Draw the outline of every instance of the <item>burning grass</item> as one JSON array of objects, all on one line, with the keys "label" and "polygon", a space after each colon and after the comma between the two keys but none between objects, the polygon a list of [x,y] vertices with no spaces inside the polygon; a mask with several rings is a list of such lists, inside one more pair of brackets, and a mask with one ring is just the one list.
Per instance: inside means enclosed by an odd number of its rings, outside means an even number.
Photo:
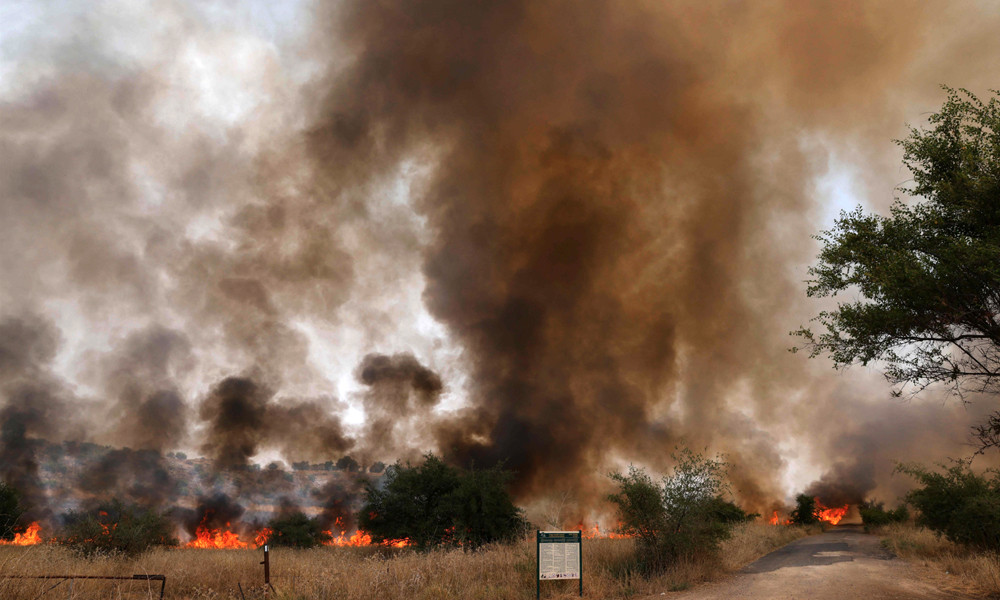
[{"label": "burning grass", "polygon": [[[534,595],[535,551],[533,539],[512,545],[493,545],[474,553],[457,549],[423,552],[375,546],[357,547],[325,547],[308,550],[276,548],[271,553],[272,580],[280,598],[342,598],[348,600],[432,600],[450,598],[493,600],[526,599]],[[42,544],[30,547],[0,547],[0,574],[80,574],[99,575],[166,574],[168,598],[200,600],[240,598],[237,583],[241,584],[248,599],[263,597],[260,550],[155,549],[137,558],[115,557],[82,558],[61,546]],[[738,568],[773,549],[807,533],[801,527],[771,527],[761,522],[738,525],[722,546],[723,564],[716,561],[678,563],[657,578],[642,577],[634,567],[633,539],[594,539],[584,542],[585,598],[609,599],[681,589]],[[129,598],[155,598],[159,588],[143,582],[75,582],[69,599],[101,597]],[[0,579],[0,599],[25,600],[39,596],[53,582]],[[546,583],[546,598],[573,597],[576,582]]]},{"label": "burning grass", "polygon": [[954,543],[923,527],[917,527],[911,523],[898,523],[875,529],[871,532],[883,536],[883,545],[900,557],[923,564],[945,574],[960,578],[977,592],[989,597],[1000,597],[1000,553],[974,550]]}]

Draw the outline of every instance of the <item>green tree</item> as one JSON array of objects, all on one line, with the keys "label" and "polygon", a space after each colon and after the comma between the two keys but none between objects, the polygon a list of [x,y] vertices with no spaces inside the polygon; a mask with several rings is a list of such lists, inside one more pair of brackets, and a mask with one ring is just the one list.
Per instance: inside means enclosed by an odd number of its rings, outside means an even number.
[{"label": "green tree", "polygon": [[287,515],[277,517],[269,522],[268,527],[271,531],[267,541],[270,545],[303,548],[310,548],[318,546],[327,541],[331,538],[331,534],[323,530],[317,518],[310,518],[301,512],[294,512]]},{"label": "green tree", "polygon": [[922,486],[907,493],[906,500],[918,511],[917,524],[925,526],[955,542],[976,548],[995,551],[1000,550],[1000,473],[990,470],[985,476],[973,472],[967,462],[961,461],[941,472],[930,471],[919,465],[898,465],[897,470],[909,475],[918,481]]},{"label": "green tree", "polygon": [[817,509],[815,498],[806,494],[801,494],[796,497],[796,508],[790,513],[790,519],[792,523],[802,525],[817,523],[819,520],[815,513]]},{"label": "green tree", "polygon": [[523,537],[529,527],[521,511],[513,503],[506,489],[513,473],[496,468],[485,470],[474,469],[460,474],[458,485],[441,500],[441,511],[454,517],[452,536],[455,543],[474,549],[484,544],[496,541],[512,541]]},{"label": "green tree", "polygon": [[919,391],[933,384],[946,384],[956,393],[1000,390],[1000,192],[1000,103],[996,91],[985,103],[966,90],[946,89],[949,96],[939,112],[929,117],[929,129],[911,129],[909,137],[896,142],[904,149],[904,163],[913,174],[913,184],[902,190],[923,200],[906,204],[898,199],[887,216],[865,214],[860,208],[840,216],[833,228],[816,237],[823,244],[818,263],[810,269],[809,296],[827,297],[846,292],[858,299],[838,304],[836,309],[819,313],[817,332],[804,327],[794,333],[803,339],[812,356],[828,354],[838,368],[852,364],[880,363],[896,394]]},{"label": "green tree", "polygon": [[117,499],[98,506],[96,510],[85,512],[71,512],[66,515],[60,542],[85,555],[108,553],[112,554],[117,553],[134,556],[142,553],[156,545],[175,545],[179,542],[173,536],[174,525],[164,516],[152,510],[133,505],[125,504]]},{"label": "green tree", "polygon": [[716,553],[720,542],[729,535],[732,525],[747,518],[746,513],[723,498],[729,491],[726,463],[719,458],[710,459],[686,449],[681,449],[673,454],[675,465],[670,475],[663,477],[658,485],[642,468],[630,467],[627,473],[614,472],[609,476],[619,489],[607,498],[617,506],[622,532],[635,537],[638,542],[637,555],[641,566],[648,571],[660,571],[677,558]]},{"label": "green tree", "polygon": [[15,536],[15,530],[18,522],[24,511],[21,506],[19,495],[16,489],[4,482],[0,481],[0,540],[12,540]]},{"label": "green tree", "polygon": [[377,483],[369,482],[366,486],[365,503],[359,514],[359,527],[369,533],[375,542],[404,539],[420,549],[441,545],[461,544],[473,548],[489,542],[511,540],[523,535],[527,527],[521,512],[513,503],[505,487],[511,475],[498,469],[464,471],[446,464],[429,453],[419,465],[397,463],[386,468],[384,477]]}]

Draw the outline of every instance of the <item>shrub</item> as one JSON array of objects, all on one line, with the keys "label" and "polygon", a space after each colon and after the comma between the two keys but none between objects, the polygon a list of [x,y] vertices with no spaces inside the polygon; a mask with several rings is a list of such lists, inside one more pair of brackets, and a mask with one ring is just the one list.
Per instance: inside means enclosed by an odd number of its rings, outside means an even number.
[{"label": "shrub", "polygon": [[863,502],[859,506],[859,511],[866,531],[870,531],[873,527],[881,527],[895,523],[901,523],[909,520],[909,512],[905,505],[900,505],[896,509],[886,510],[883,503],[872,500]]},{"label": "shrub", "polygon": [[960,462],[951,467],[944,468],[944,472],[932,472],[918,465],[900,465],[896,469],[914,478],[923,486],[908,492],[906,499],[919,512],[917,523],[946,536],[951,541],[980,549],[1000,550],[1000,474],[994,471],[988,472],[989,476],[975,474],[966,462]]},{"label": "shrub", "polygon": [[728,490],[726,475],[727,466],[721,459],[708,459],[687,449],[683,449],[673,455],[676,465],[671,474],[656,484],[642,468],[630,467],[627,474],[613,473],[609,476],[618,486],[617,492],[609,496],[609,500],[617,505],[622,532],[637,538],[639,563],[646,571],[660,571],[676,559],[715,554],[721,541],[727,538],[733,524],[747,520],[748,515],[742,510],[722,497]]},{"label": "shrub", "polygon": [[20,504],[20,498],[16,489],[4,482],[0,481],[0,540],[12,540],[15,536],[15,531],[18,521],[24,512]]},{"label": "shrub", "polygon": [[493,541],[512,541],[526,535],[528,525],[521,512],[513,503],[506,489],[511,477],[511,473],[496,469],[485,470],[476,470],[460,473],[457,487],[441,500],[441,510],[454,516],[452,534],[454,543],[473,549]]},{"label": "shrub", "polygon": [[807,525],[819,522],[819,520],[815,513],[817,509],[815,498],[806,494],[801,494],[796,497],[796,508],[791,512],[790,519],[793,524]]},{"label": "shrub", "polygon": [[407,538],[416,548],[461,544],[473,548],[489,542],[513,540],[522,536],[527,528],[521,512],[513,503],[505,488],[510,474],[498,469],[464,471],[450,466],[429,453],[422,464],[414,466],[397,463],[386,468],[381,487],[370,482],[366,485],[365,504],[359,515],[359,526],[370,534],[375,542]]},{"label": "shrub", "polygon": [[301,512],[295,512],[290,514],[273,519],[267,526],[271,531],[268,541],[270,545],[303,548],[313,548],[332,538],[330,533],[323,530],[317,519],[310,518]]},{"label": "shrub", "polygon": [[60,542],[85,555],[105,553],[113,554],[138,555],[155,545],[175,545],[179,542],[172,535],[174,527],[166,517],[152,510],[125,504],[118,500],[100,505],[96,510],[89,512],[69,512],[64,519],[65,523]]}]

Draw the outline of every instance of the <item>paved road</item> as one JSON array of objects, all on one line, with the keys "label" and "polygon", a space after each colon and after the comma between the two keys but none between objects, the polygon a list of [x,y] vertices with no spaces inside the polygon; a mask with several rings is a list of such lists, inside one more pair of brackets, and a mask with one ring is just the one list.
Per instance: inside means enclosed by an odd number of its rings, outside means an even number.
[{"label": "paved road", "polygon": [[953,584],[926,568],[895,558],[881,547],[878,537],[866,534],[857,526],[841,526],[825,533],[797,540],[757,560],[732,577],[679,593],[668,593],[659,597],[674,600],[854,600],[959,600],[971,597],[954,588]]}]

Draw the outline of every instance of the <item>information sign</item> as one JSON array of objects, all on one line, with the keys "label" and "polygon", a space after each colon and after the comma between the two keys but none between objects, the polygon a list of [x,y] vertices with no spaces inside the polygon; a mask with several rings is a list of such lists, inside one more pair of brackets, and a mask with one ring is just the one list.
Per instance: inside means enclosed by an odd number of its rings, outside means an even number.
[{"label": "information sign", "polygon": [[540,582],[544,580],[569,580],[576,579],[580,581],[579,591],[582,597],[582,531],[538,531],[536,552],[537,558],[537,569],[536,598],[540,598]]}]

